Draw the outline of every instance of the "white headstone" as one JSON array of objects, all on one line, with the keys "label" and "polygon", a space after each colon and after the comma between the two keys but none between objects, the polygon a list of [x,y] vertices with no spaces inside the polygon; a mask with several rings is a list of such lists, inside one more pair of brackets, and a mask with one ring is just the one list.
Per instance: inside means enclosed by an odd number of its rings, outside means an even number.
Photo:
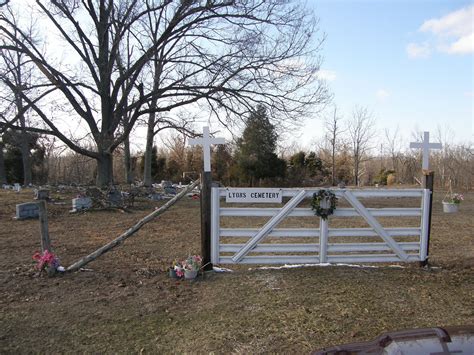
[{"label": "white headstone", "polygon": [[430,149],[439,149],[443,148],[441,143],[430,143],[429,140],[429,132],[424,131],[424,137],[422,142],[411,142],[410,144],[410,148],[415,148],[422,149],[422,158],[423,156],[422,165],[422,169],[425,170],[429,170],[429,157]]},{"label": "white headstone", "polygon": [[215,138],[211,137],[209,131],[209,127],[205,126],[203,129],[203,134],[202,138],[197,138],[189,139],[189,144],[192,146],[196,145],[200,145],[203,147],[204,169],[205,172],[211,172],[211,144],[225,144],[225,138]]},{"label": "white headstone", "polygon": [[19,192],[21,191],[21,185],[19,183],[15,183],[13,189],[14,191]]},{"label": "white headstone", "polygon": [[73,199],[72,200],[72,211],[70,212],[76,212],[80,210],[83,210],[88,209],[92,207],[92,199],[89,197],[78,197]]}]

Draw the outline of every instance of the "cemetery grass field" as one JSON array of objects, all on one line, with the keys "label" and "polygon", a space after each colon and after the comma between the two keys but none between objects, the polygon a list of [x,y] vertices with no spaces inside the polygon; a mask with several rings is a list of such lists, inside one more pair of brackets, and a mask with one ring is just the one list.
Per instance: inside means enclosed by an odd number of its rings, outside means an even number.
[{"label": "cemetery grass field", "polygon": [[[123,244],[86,266],[86,270],[50,278],[35,271],[32,256],[40,247],[39,221],[35,220],[13,221],[16,204],[33,200],[33,191],[26,189],[19,192],[0,190],[0,353],[232,353],[293,352],[302,353],[337,344],[370,340],[383,332],[409,328],[474,324],[474,193],[465,194],[465,199],[458,214],[443,214],[441,203],[443,192],[435,192],[430,251],[432,268],[425,269],[413,264],[398,268],[381,265],[377,268],[358,268],[345,266],[313,267],[261,271],[254,266],[229,266],[233,273],[211,273],[195,282],[170,280],[165,271],[174,259],[200,252],[200,218],[199,201],[183,199],[163,215],[145,226]],[[76,194],[51,192],[51,197],[61,204],[48,203],[49,228],[53,246],[63,265],[67,266],[119,235],[162,203],[139,199],[130,211],[106,210],[70,214],[71,199]]]}]

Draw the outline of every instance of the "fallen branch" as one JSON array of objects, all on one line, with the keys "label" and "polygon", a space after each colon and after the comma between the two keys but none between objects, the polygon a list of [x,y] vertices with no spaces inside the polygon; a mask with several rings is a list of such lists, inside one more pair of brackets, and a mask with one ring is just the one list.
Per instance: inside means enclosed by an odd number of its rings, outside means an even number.
[{"label": "fallen branch", "polygon": [[74,263],[66,269],[66,272],[71,272],[76,271],[90,262],[96,259],[103,254],[107,252],[116,246],[120,244],[139,230],[144,225],[163,213],[189,192],[193,190],[199,184],[200,180],[196,180],[195,182],[190,185],[185,189],[178,194],[164,205],[139,221],[136,224],[121,235],[112,241],[98,249],[92,253]]}]

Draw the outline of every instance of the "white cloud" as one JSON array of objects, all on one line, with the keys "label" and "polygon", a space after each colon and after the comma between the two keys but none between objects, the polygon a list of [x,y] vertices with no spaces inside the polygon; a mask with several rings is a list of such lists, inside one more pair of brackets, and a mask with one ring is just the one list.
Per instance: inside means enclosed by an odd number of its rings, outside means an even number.
[{"label": "white cloud", "polygon": [[434,37],[431,45],[426,42],[422,44],[410,43],[407,47],[407,53],[412,58],[427,58],[433,49],[450,54],[468,54],[474,52],[474,4],[460,9],[439,18],[435,18],[427,20],[420,26],[419,31],[432,34]]},{"label": "white cloud", "polygon": [[474,5],[469,6],[448,14],[438,19],[431,19],[424,22],[420,29],[423,32],[430,32],[436,35],[445,36],[461,37],[472,34],[473,30],[474,10]]},{"label": "white cloud", "polygon": [[462,37],[458,40],[450,45],[450,46],[447,50],[448,53],[455,54],[465,54],[474,52],[474,33],[469,34],[471,35],[464,36]]},{"label": "white cloud", "polygon": [[381,101],[385,101],[390,95],[390,94],[391,93],[384,89],[379,89],[378,91],[377,89],[376,95],[377,99]]},{"label": "white cloud", "polygon": [[409,43],[406,48],[407,53],[410,58],[428,58],[431,54],[431,49],[429,44],[427,43],[419,44],[413,43]]},{"label": "white cloud", "polygon": [[319,79],[331,82],[335,80],[337,76],[335,71],[321,69],[320,71],[319,69],[318,75],[317,73]]}]

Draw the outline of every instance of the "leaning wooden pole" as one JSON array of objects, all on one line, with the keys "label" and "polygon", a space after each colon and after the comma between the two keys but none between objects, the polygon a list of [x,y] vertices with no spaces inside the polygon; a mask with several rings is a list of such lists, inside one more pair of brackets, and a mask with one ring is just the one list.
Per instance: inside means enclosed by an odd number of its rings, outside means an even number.
[{"label": "leaning wooden pole", "polygon": [[40,231],[41,235],[41,248],[43,253],[46,249],[47,250],[52,253],[51,246],[48,228],[48,223],[47,212],[46,203],[43,199],[37,203],[39,210]]},{"label": "leaning wooden pole", "polygon": [[185,189],[178,194],[164,205],[139,221],[136,224],[121,235],[112,241],[98,249],[92,253],[74,263],[66,269],[67,272],[71,272],[76,271],[90,262],[96,259],[113,248],[120,244],[125,240],[134,234],[146,224],[155,218],[160,215],[172,206],[179,200],[189,192],[195,188],[199,184],[200,180],[197,180],[194,182]]}]

